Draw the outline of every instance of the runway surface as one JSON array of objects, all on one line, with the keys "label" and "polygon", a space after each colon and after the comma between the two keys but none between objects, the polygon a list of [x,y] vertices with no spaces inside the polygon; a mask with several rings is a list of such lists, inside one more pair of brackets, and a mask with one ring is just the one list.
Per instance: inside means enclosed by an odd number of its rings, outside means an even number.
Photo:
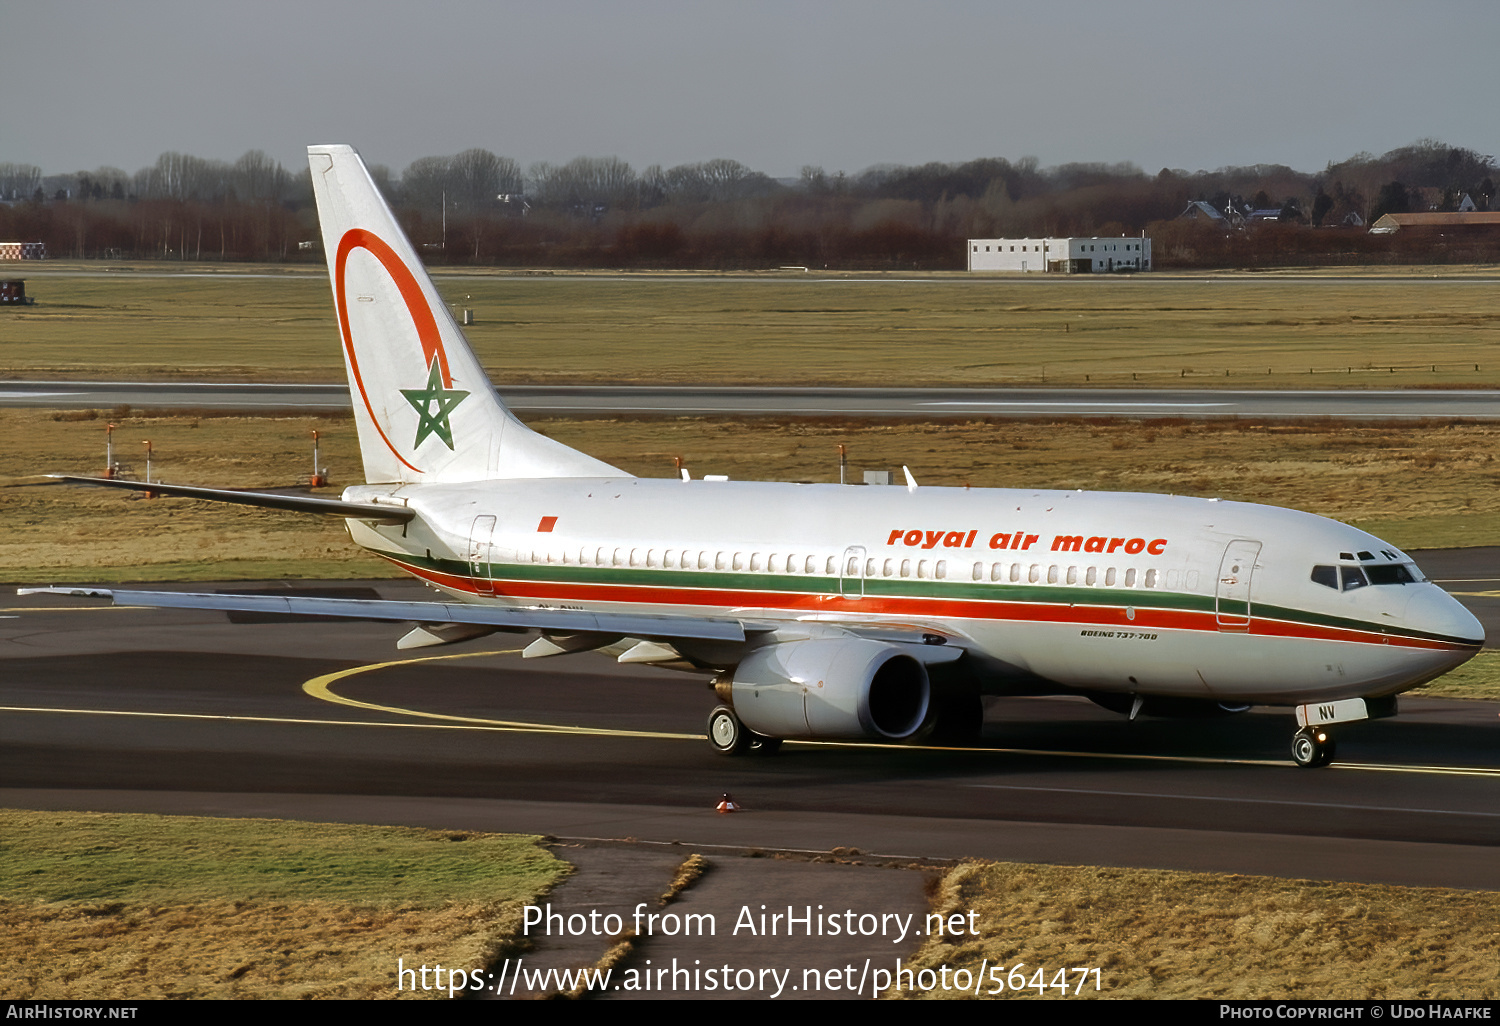
[{"label": "runway surface", "polygon": [[[1500,390],[1287,390],[1010,388],[970,389],[604,386],[564,385],[510,385],[500,390],[504,399],[516,411],[532,415],[738,415],[957,418],[1080,416],[1201,418],[1208,417],[1386,419],[1500,419]],[[349,408],[349,391],[344,383],[289,384],[158,382],[0,381],[0,405],[51,409],[131,407],[149,409],[299,410],[318,411]]]},{"label": "runway surface", "polygon": [[[1339,761],[1327,771],[1297,770],[1286,753],[1294,726],[1287,710],[1258,710],[1221,720],[1124,720],[1073,697],[990,700],[984,748],[975,750],[789,743],[776,758],[726,759],[711,752],[700,733],[713,699],[699,677],[618,665],[589,654],[523,663],[514,653],[527,639],[501,636],[427,652],[397,652],[398,626],[353,622],[232,622],[220,612],[109,609],[87,600],[7,594],[0,621],[0,803],[14,806],[281,816],[823,851],[840,844],[879,854],[1145,866],[1379,882],[1500,889],[1500,703],[1404,698],[1399,717],[1341,728]],[[1483,592],[1500,583],[1500,552],[1420,554],[1431,577],[1461,570],[1465,582],[1449,590]],[[387,597],[420,597],[421,588],[405,582],[366,582]],[[741,816],[716,816],[711,808],[726,791],[747,809]]]}]

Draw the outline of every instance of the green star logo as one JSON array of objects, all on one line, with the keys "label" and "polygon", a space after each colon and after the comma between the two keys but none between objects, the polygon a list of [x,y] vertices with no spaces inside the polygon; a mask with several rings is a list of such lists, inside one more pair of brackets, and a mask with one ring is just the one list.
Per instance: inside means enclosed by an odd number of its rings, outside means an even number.
[{"label": "green star logo", "polygon": [[450,450],[454,449],[449,417],[452,412],[471,393],[461,390],[443,388],[438,358],[435,353],[430,364],[426,389],[400,389],[401,393],[416,411],[420,419],[413,445],[414,449],[420,446],[425,439],[431,435],[438,436]]}]

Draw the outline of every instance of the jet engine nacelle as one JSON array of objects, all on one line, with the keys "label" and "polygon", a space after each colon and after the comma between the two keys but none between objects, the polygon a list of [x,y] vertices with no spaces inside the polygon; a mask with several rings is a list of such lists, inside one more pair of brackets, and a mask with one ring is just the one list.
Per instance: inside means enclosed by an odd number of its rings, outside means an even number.
[{"label": "jet engine nacelle", "polygon": [[924,724],[931,699],[931,685],[925,664],[898,645],[856,638],[798,640],[778,643],[751,651],[737,666],[732,679],[732,706],[743,723],[753,732],[773,738],[872,738],[897,741],[911,736]]}]

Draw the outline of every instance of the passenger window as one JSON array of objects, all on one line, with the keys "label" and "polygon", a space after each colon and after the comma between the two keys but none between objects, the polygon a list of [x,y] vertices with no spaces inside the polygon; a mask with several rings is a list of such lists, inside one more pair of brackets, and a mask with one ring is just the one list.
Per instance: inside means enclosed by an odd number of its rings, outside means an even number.
[{"label": "passenger window", "polygon": [[758,552],[752,554],[750,558],[749,569],[752,571],[758,571],[762,569],[761,556]]},{"label": "passenger window", "polygon": [[1133,567],[1126,570],[1125,577],[1125,587],[1130,588],[1135,587],[1136,581],[1136,571]]},{"label": "passenger window", "polygon": [[732,569],[736,571],[743,570],[745,565],[743,553],[735,552],[733,556],[732,565]]},{"label": "passenger window", "polygon": [[983,564],[978,562],[973,564],[972,573],[972,580],[977,581],[981,581],[984,575]]},{"label": "passenger window", "polygon": [[1086,584],[1089,586],[1094,586],[1097,582],[1097,568],[1093,567],[1089,567],[1086,572]]},{"label": "passenger window", "polygon": [[928,565],[929,561],[925,560],[921,560],[918,564],[917,573],[918,578],[927,579],[929,574],[929,569]]},{"label": "passenger window", "polygon": [[1010,579],[1011,583],[1019,583],[1021,576],[1021,564],[1012,564],[1010,570]]},{"label": "passenger window", "polygon": [[882,572],[883,576],[888,577],[892,576],[894,571],[894,560],[890,559],[886,559],[882,566]]},{"label": "passenger window", "polygon": [[1107,569],[1105,582],[1106,586],[1112,587],[1115,586],[1117,577],[1116,578],[1117,572],[1115,568],[1112,567]]},{"label": "passenger window", "polygon": [[[814,574],[817,572],[816,567],[816,556],[808,556],[806,562],[805,569],[807,574]],[[828,572],[831,574],[833,567],[833,561],[831,556],[828,562]]]},{"label": "passenger window", "polygon": [[937,562],[935,570],[935,575],[937,579],[946,579],[946,573],[947,569],[945,560],[941,560]]},{"label": "passenger window", "polygon": [[1066,576],[1066,583],[1070,585],[1076,585],[1078,582],[1078,568],[1075,566],[1070,566],[1067,571]]},{"label": "passenger window", "polygon": [[727,566],[727,554],[721,551],[716,553],[715,560],[715,568],[719,570],[724,570]]},{"label": "passenger window", "polygon": [[[825,574],[832,577],[835,573],[836,561],[836,557],[829,556],[826,561]],[[851,562],[851,573],[852,571],[852,560]]]},{"label": "passenger window", "polygon": [[1313,567],[1310,579],[1313,582],[1337,591],[1339,587],[1338,575],[1336,567],[1329,565],[1317,565]]},{"label": "passenger window", "polygon": [[1156,588],[1158,572],[1155,568],[1146,570],[1144,582],[1146,588]]},{"label": "passenger window", "polygon": [[911,562],[908,558],[907,560],[902,560],[900,566],[900,576],[904,578],[909,577],[911,573]]},{"label": "passenger window", "polygon": [[653,567],[657,566],[657,555],[656,550],[652,549],[648,550],[646,563],[648,567]]},{"label": "passenger window", "polygon": [[1189,570],[1186,575],[1186,588],[1190,591],[1196,591],[1199,583],[1199,572],[1196,570]]},{"label": "passenger window", "polygon": [[1059,577],[1059,569],[1056,565],[1048,567],[1047,579],[1047,583],[1052,584],[1058,583]]},{"label": "passenger window", "polygon": [[1041,577],[1041,569],[1039,565],[1032,564],[1029,569],[1028,578],[1028,583],[1038,583]]},{"label": "passenger window", "polygon": [[1360,568],[1346,566],[1341,568],[1342,586],[1345,591],[1353,590],[1368,585],[1369,582]]}]

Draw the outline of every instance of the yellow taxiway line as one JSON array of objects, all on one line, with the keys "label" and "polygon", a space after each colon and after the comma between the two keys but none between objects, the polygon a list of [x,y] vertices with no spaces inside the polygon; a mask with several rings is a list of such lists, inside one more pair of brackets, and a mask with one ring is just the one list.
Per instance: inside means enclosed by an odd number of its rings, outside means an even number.
[{"label": "yellow taxiway line", "polygon": [[[312,678],[302,683],[303,692],[318,700],[374,712],[438,722],[351,721],[304,718],[41,707],[0,707],[0,712],[88,715],[300,725],[446,730],[462,730],[703,741],[705,735],[574,726],[460,716],[361,701],[335,693],[330,685],[363,674],[394,667],[516,654],[516,649],[407,658],[361,665]],[[791,741],[799,745],[908,751],[945,751],[1067,758],[1209,765],[1236,765],[1288,768],[1289,761],[1037,749],[912,745],[862,741]],[[1337,770],[1493,778],[1500,778],[1500,768],[1375,764],[1336,762],[1327,768]]]}]

